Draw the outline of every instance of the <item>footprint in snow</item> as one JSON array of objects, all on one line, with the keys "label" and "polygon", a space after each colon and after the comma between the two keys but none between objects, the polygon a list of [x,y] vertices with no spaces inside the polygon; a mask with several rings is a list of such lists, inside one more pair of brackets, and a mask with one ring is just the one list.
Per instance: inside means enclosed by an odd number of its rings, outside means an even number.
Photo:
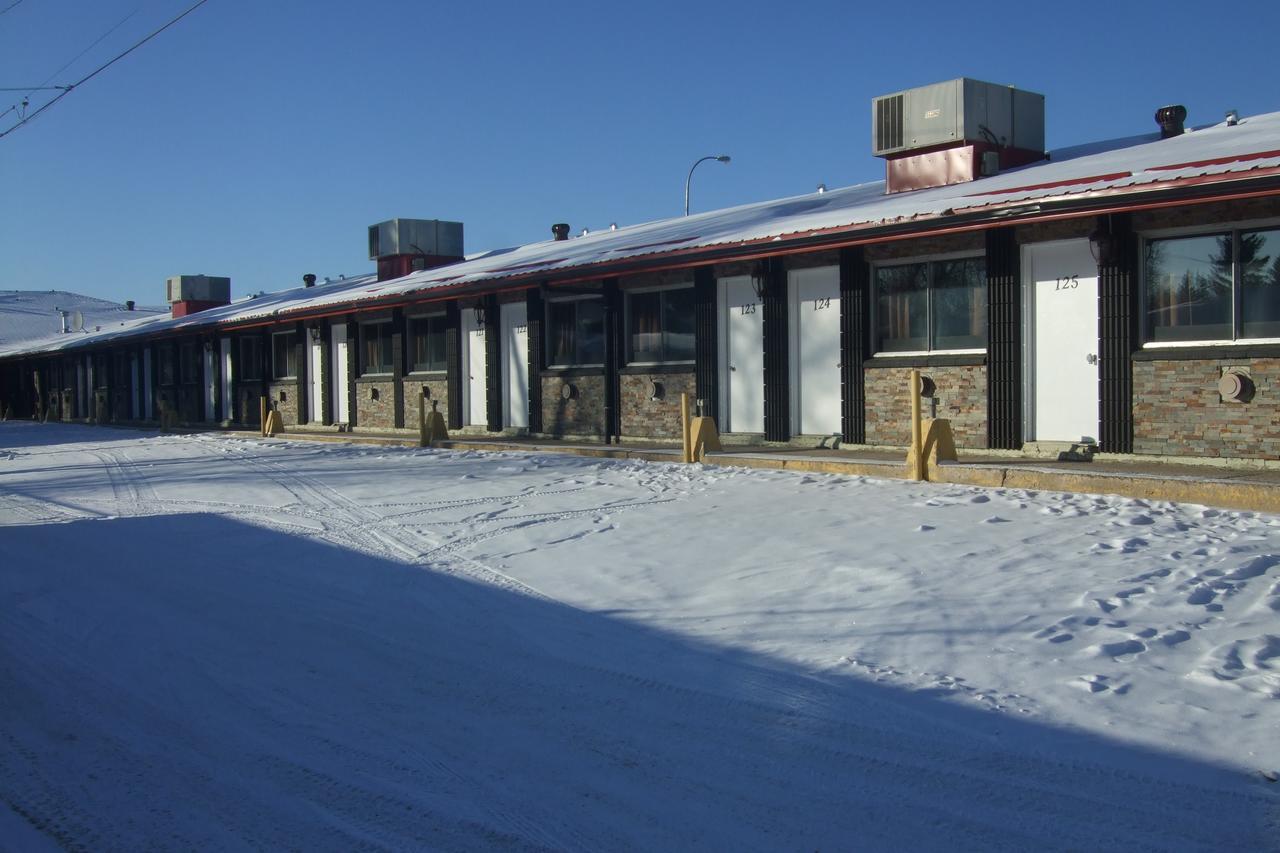
[{"label": "footprint in snow", "polygon": [[974,496],[970,499],[970,503],[979,504],[986,503],[990,501],[990,496],[980,494]]},{"label": "footprint in snow", "polygon": [[919,532],[925,532],[932,531],[936,529],[933,525],[921,524],[915,529]]},{"label": "footprint in snow", "polygon": [[1009,519],[1004,518],[997,515],[989,517],[983,520],[983,523],[989,524],[1000,523],[1008,523]]}]

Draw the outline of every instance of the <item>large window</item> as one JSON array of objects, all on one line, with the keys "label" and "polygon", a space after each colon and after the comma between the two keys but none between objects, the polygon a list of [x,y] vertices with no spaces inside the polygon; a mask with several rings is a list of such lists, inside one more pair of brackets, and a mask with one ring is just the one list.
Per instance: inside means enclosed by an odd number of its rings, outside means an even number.
[{"label": "large window", "polygon": [[567,301],[556,301],[548,303],[548,364],[553,367],[602,365],[604,361],[604,328],[602,300],[597,297]]},{"label": "large window", "polygon": [[412,318],[409,321],[409,332],[411,344],[411,369],[416,372],[442,372],[446,370],[446,319],[444,315]]},{"label": "large window", "polygon": [[695,358],[694,290],[692,287],[627,293],[627,308],[628,362],[634,363],[692,362]]},{"label": "large window", "polygon": [[361,346],[361,374],[393,374],[392,322],[385,322],[364,324],[360,326]]},{"label": "large window", "polygon": [[258,381],[262,379],[263,350],[261,338],[255,335],[240,338],[240,360],[237,368],[240,382]]},{"label": "large window", "polygon": [[176,383],[176,352],[173,344],[165,344],[158,349],[158,372],[160,385],[169,386]]},{"label": "large window", "polygon": [[181,344],[180,353],[180,375],[182,384],[195,384],[199,382],[200,371],[199,348],[195,342],[189,341]]},{"label": "large window", "polygon": [[922,352],[942,350],[985,349],[987,341],[987,291],[984,258],[964,258],[878,267],[875,271],[877,350],[883,352]]},{"label": "large window", "polygon": [[296,332],[275,333],[272,337],[272,378],[277,379],[288,379],[297,377],[297,359]]},{"label": "large window", "polygon": [[1280,229],[1224,232],[1223,233],[1146,241],[1144,262],[1146,313],[1146,340],[1153,342],[1213,341],[1280,337]]}]

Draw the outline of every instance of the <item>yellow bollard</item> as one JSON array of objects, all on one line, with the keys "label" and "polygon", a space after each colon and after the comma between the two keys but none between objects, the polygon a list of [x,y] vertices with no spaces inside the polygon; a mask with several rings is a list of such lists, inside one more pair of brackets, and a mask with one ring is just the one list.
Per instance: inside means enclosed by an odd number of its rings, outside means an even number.
[{"label": "yellow bollard", "polygon": [[260,431],[261,437],[268,437],[267,426],[268,399],[265,395],[260,398]]},{"label": "yellow bollard", "polygon": [[693,462],[690,415],[688,393],[683,391],[681,394],[681,417],[682,439],[682,462],[687,464]]},{"label": "yellow bollard", "polygon": [[909,472],[911,479],[919,481],[926,479],[925,461],[923,454],[922,427],[922,418],[920,396],[920,373],[918,369],[910,369],[909,374],[909,391],[911,407],[911,446],[909,452]]}]

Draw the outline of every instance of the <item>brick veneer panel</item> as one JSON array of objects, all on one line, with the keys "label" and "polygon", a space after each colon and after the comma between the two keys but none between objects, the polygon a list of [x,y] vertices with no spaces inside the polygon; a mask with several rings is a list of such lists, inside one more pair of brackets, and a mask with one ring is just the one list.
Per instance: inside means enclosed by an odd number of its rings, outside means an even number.
[{"label": "brick veneer panel", "polygon": [[1133,217],[1133,228],[1138,231],[1236,222],[1257,219],[1266,219],[1280,216],[1280,198],[1273,196],[1236,201],[1134,212]]},{"label": "brick veneer panel", "polygon": [[[987,447],[987,418],[986,367],[981,365],[968,366],[920,367],[922,375],[932,378],[936,386],[937,417],[950,419],[956,443],[959,447],[982,449]],[[903,446],[910,443],[910,407],[906,392],[907,367],[869,368],[864,370],[866,393],[866,439],[868,444]],[[930,416],[930,400],[926,397],[922,402],[924,417]]]},{"label": "brick veneer panel", "polygon": [[[543,433],[550,435],[604,435],[605,379],[603,375],[595,375],[564,377],[553,375],[544,375],[541,380],[543,399]],[[562,389],[567,384],[572,384],[579,391],[572,399],[562,398]]]},{"label": "brick veneer panel", "polygon": [[437,404],[437,410],[448,424],[449,396],[447,374],[442,373],[429,376],[419,375],[409,375],[403,380],[404,396],[403,422],[406,428],[417,429],[419,416],[418,405],[422,387],[426,386],[429,390],[430,394],[426,404],[426,411],[431,411],[431,405],[434,400]]},{"label": "brick veneer panel", "polygon": [[[356,385],[355,402],[359,426],[376,429],[395,429],[395,382],[389,377],[385,379],[370,380],[366,379],[358,379]],[[376,399],[373,397],[376,390]]]},{"label": "brick veneer panel", "polygon": [[[689,372],[658,374],[625,374],[621,376],[621,434],[630,437],[652,437],[673,438],[681,436],[680,407],[680,394],[689,393],[691,415],[696,403],[696,388],[695,373]],[[661,383],[664,392],[662,398],[657,400],[652,399],[652,387],[654,382]]]},{"label": "brick veneer panel", "polygon": [[298,424],[299,403],[296,378],[291,380],[269,383],[268,391],[273,409],[279,412],[283,424],[289,426]]},{"label": "brick veneer panel", "polygon": [[[1207,359],[1203,360],[1138,361],[1133,364],[1134,434],[1134,452],[1141,454],[1277,459],[1280,455],[1280,359]],[[1222,402],[1216,387],[1225,367],[1247,368],[1255,386],[1255,395],[1249,403]]]},{"label": "brick veneer panel", "polygon": [[236,383],[234,392],[236,404],[235,416],[240,423],[257,425],[259,421],[259,402],[262,395],[262,386],[260,382],[255,381],[243,383]]}]

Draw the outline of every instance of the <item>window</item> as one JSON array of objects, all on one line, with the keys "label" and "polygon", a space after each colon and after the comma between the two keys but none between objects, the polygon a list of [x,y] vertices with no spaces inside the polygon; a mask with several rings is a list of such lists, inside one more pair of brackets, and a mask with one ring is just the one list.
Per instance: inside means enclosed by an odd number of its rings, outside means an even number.
[{"label": "window", "polygon": [[159,384],[168,386],[176,383],[176,356],[175,349],[172,343],[159,348],[159,363],[158,367],[159,377]]},{"label": "window", "polygon": [[1146,241],[1144,262],[1146,314],[1146,338],[1149,342],[1228,341],[1244,338],[1280,338],[1280,229],[1230,232]]},{"label": "window", "polygon": [[922,352],[940,350],[983,349],[987,342],[987,291],[984,258],[964,258],[879,267],[875,271],[877,350],[883,352]]},{"label": "window", "polygon": [[258,381],[262,379],[263,348],[261,338],[254,336],[240,338],[240,361],[236,368],[239,374],[239,380],[243,382]]},{"label": "window", "polygon": [[437,316],[410,318],[409,323],[409,332],[411,344],[411,370],[418,372],[442,372],[446,370],[446,318],[442,315]]},{"label": "window", "polygon": [[598,297],[566,301],[553,301],[548,304],[548,343],[549,351],[548,364],[553,367],[602,365],[604,361],[604,333],[603,302]]},{"label": "window", "polygon": [[689,362],[695,359],[694,291],[692,287],[627,293],[627,310],[628,362],[635,363]]},{"label": "window", "polygon": [[194,384],[199,382],[199,375],[200,369],[198,348],[196,342],[185,342],[181,345],[180,356],[180,370],[182,384]]},{"label": "window", "polygon": [[392,322],[380,322],[360,325],[361,345],[361,374],[393,374]]},{"label": "window", "polygon": [[106,355],[95,355],[93,361],[94,383],[96,388],[107,388],[109,383],[108,362]]},{"label": "window", "polygon": [[296,344],[297,334],[292,332],[274,333],[272,337],[272,375],[274,379],[288,379],[297,377],[297,348]]}]

